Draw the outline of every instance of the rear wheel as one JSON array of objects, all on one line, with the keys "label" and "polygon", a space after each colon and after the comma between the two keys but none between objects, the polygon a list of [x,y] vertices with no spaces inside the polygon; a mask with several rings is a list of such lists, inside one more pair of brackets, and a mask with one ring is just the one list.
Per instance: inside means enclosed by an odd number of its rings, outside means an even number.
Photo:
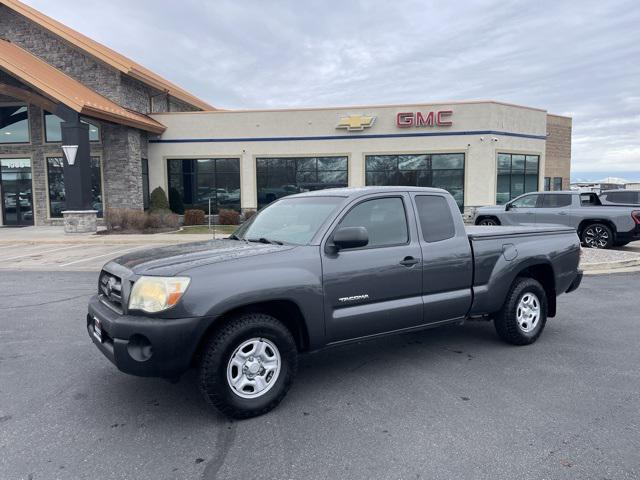
[{"label": "rear wheel", "polygon": [[199,386],[206,400],[227,416],[238,419],[251,417],[263,414],[276,407],[285,396],[294,378],[297,367],[297,350],[295,342],[289,330],[275,318],[262,313],[248,313],[230,319],[227,324],[212,336],[204,350],[199,371]]},{"label": "rear wheel", "polygon": [[606,225],[599,223],[595,223],[586,226],[582,232],[581,239],[583,244],[588,248],[607,249],[613,247],[613,235],[611,229]]},{"label": "rear wheel", "polygon": [[500,223],[498,219],[494,217],[482,217],[477,221],[477,225],[490,226],[495,226],[500,225]]},{"label": "rear wheel", "polygon": [[503,307],[494,320],[494,324],[499,337],[506,342],[515,345],[525,345],[533,343],[537,340],[545,327],[547,316],[547,299],[545,290],[537,280],[531,278],[519,277],[513,283]]}]

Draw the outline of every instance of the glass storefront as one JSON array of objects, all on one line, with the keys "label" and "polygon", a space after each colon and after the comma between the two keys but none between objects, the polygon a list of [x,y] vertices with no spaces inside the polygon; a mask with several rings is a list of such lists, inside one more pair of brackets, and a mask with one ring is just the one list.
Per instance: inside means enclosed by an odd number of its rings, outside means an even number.
[{"label": "glass storefront", "polygon": [[21,143],[29,143],[30,139],[29,130],[28,106],[0,106],[0,144]]},{"label": "glass storefront", "polygon": [[499,205],[504,204],[516,197],[525,193],[538,191],[539,159],[539,155],[531,155],[498,153],[497,188],[496,200]]},{"label": "glass storefront", "polygon": [[28,225],[33,225],[32,175],[31,164],[30,159],[0,159],[0,184],[2,207],[3,225],[15,226]]},{"label": "glass storefront", "polygon": [[277,199],[287,195],[308,191],[330,188],[344,187],[348,186],[348,158],[344,156],[329,156],[325,157],[256,158],[257,190],[258,208],[261,208]]},{"label": "glass storefront", "polygon": [[[64,120],[50,112],[44,111],[45,141],[49,143],[57,143],[62,141],[61,124]],[[100,127],[95,123],[90,122],[87,120],[81,120],[81,122],[89,125],[89,138],[90,142],[100,142]]]},{"label": "glass storefront", "polygon": [[461,209],[464,205],[464,162],[465,158],[463,153],[451,153],[447,154],[413,154],[391,155],[369,155],[365,156],[366,185],[377,186],[410,186],[435,187],[447,190],[454,198]]},{"label": "glass storefront", "polygon": [[[47,174],[50,218],[63,218],[62,212],[66,209],[65,204],[64,165],[62,157],[47,157]],[[100,157],[92,156],[91,163],[92,208],[98,212],[98,217],[103,217],[103,211],[101,175]]]},{"label": "glass storefront", "polygon": [[168,193],[171,210],[182,215],[186,209],[201,209],[207,214],[211,200],[212,213],[216,213],[221,209],[232,209],[240,211],[240,162],[238,158],[219,158],[215,159],[167,159],[169,191]]}]

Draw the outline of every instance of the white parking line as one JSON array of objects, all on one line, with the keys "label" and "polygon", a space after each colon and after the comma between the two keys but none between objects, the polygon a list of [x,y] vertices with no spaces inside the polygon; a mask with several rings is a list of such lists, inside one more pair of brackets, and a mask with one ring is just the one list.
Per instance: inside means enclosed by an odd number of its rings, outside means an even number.
[{"label": "white parking line", "polygon": [[105,254],[94,256],[92,257],[84,258],[63,264],[59,265],[59,267],[64,267],[75,264],[93,260],[112,255],[114,255],[146,247],[146,246],[139,246],[126,249],[107,253]]},{"label": "white parking line", "polygon": [[23,255],[6,258],[0,258],[0,261],[4,262],[18,259],[32,256],[46,254],[78,247],[78,245],[73,245],[71,246],[63,247],[50,250],[31,252]]}]

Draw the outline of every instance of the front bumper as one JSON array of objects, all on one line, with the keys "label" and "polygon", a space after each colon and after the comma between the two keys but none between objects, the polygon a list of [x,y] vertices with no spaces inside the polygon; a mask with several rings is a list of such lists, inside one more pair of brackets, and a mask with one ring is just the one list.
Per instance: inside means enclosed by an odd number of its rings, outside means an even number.
[{"label": "front bumper", "polygon": [[[144,316],[124,315],[115,312],[101,302],[96,295],[91,298],[88,308],[87,321],[87,330],[90,337],[99,350],[121,371],[133,375],[149,377],[175,378],[183,373],[190,367],[193,356],[206,327],[206,322],[203,318],[157,319]],[[93,334],[95,318],[101,322],[102,342]]]},{"label": "front bumper", "polygon": [[566,291],[566,293],[570,293],[578,289],[581,283],[583,276],[583,271],[579,269],[578,269],[576,277],[574,279],[569,287]]}]

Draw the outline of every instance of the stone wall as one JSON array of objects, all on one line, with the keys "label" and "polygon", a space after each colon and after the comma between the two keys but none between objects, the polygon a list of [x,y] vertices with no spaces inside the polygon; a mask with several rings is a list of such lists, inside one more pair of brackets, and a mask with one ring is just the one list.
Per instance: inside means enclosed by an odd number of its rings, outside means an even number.
[{"label": "stone wall", "polygon": [[572,125],[572,118],[548,114],[547,117],[547,134],[545,158],[545,177],[551,177],[551,188],[553,188],[553,177],[562,177],[563,181],[562,189],[569,189],[570,181],[571,149]]},{"label": "stone wall", "polygon": [[145,133],[135,129],[119,125],[105,124],[103,128],[103,135],[105,147],[103,159],[103,173],[104,177],[103,184],[105,188],[105,208],[122,208],[143,209],[142,172],[142,154],[146,155],[147,137]]}]

